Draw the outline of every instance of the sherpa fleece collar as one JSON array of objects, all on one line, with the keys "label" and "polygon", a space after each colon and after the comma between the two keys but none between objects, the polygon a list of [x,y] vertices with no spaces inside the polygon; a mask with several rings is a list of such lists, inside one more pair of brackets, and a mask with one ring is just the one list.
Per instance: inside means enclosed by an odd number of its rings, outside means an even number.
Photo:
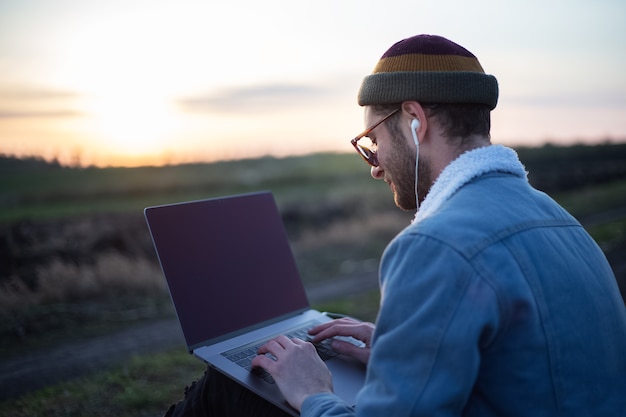
[{"label": "sherpa fleece collar", "polygon": [[517,153],[513,149],[500,145],[491,145],[469,151],[462,154],[448,165],[441,173],[426,196],[416,214],[413,223],[417,223],[434,214],[444,202],[450,198],[458,189],[473,179],[484,174],[495,172],[509,173],[527,179],[527,172],[519,160]]}]

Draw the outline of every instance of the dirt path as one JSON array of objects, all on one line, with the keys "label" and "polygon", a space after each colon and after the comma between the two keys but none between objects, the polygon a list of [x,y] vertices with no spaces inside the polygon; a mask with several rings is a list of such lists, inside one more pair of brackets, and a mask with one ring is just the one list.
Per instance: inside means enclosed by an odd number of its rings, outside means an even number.
[{"label": "dirt path", "polygon": [[168,349],[179,345],[184,349],[184,341],[176,319],[169,319],[135,327],[111,334],[90,339],[66,344],[50,349],[31,352],[5,360],[0,365],[0,399],[13,398],[28,392],[72,378],[87,374],[121,362],[134,355]]},{"label": "dirt path", "polygon": [[[107,335],[61,345],[51,349],[36,351],[3,360],[0,364],[0,400],[17,397],[31,391],[72,378],[91,373],[122,362],[135,355],[156,352],[178,347],[185,349],[183,336],[176,319],[167,319],[137,326]],[[365,276],[353,276],[307,287],[307,293],[311,304],[327,302],[334,299],[372,290],[377,288],[377,279],[375,273]]]}]

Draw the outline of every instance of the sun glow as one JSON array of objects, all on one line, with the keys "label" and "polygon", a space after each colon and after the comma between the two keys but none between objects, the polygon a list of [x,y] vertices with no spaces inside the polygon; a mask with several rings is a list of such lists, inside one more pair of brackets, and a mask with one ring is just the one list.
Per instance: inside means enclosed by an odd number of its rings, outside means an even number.
[{"label": "sun glow", "polygon": [[90,121],[93,138],[99,141],[99,153],[122,156],[127,160],[134,158],[143,159],[147,156],[158,156],[168,152],[173,133],[180,127],[182,115],[175,105],[175,98],[185,86],[179,75],[177,56],[169,53],[172,40],[166,38],[161,19],[143,20],[141,32],[136,25],[141,18],[132,12],[122,16],[105,19],[99,24],[93,24],[78,31],[81,35],[79,39],[68,34],[65,38],[67,42],[61,50],[63,66],[58,69],[56,76],[57,83],[81,94],[80,112]]},{"label": "sun glow", "polygon": [[[626,98],[624,40],[614,32],[624,26],[624,2],[576,2],[571,18],[561,20],[563,7],[572,8],[570,2],[558,0],[547,5],[539,21],[530,9],[479,0],[470,10],[459,3],[455,14],[450,15],[451,2],[406,3],[408,12],[399,16],[392,6],[372,15],[373,2],[354,1],[286,2],[280,0],[219,2],[179,0],[42,1],[36,8],[21,0],[0,0],[0,153],[41,156],[70,164],[107,166],[175,163],[319,151],[350,151],[345,139],[363,128],[363,112],[354,102],[360,81],[391,43],[420,31],[440,34],[459,42],[478,55],[485,70],[497,76],[502,95],[491,124],[494,141],[511,144],[602,140],[609,138],[624,140]],[[468,12],[477,23],[470,31],[466,26]],[[531,24],[532,36],[518,37]],[[392,21],[392,26],[371,25],[375,22]],[[378,28],[363,33],[363,25]],[[494,26],[502,36],[493,37]],[[494,22],[492,14],[503,17]]]},{"label": "sun glow", "polygon": [[120,91],[118,95],[114,92],[102,92],[92,97],[86,104],[86,110],[93,120],[95,129],[98,135],[102,137],[106,149],[113,153],[119,153],[132,156],[161,153],[166,150],[169,135],[175,131],[178,125],[175,109],[171,108],[166,100],[138,92],[131,94],[127,91]]}]

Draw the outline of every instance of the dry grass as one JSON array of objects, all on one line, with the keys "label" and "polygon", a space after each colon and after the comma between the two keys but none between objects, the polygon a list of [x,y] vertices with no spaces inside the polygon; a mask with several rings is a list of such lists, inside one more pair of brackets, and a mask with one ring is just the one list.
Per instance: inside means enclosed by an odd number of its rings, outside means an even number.
[{"label": "dry grass", "polygon": [[[50,220],[26,222],[7,226],[3,230],[12,268],[8,274],[0,278],[0,349],[9,352],[26,345],[38,346],[49,343],[41,333],[51,333],[51,339],[60,334],[84,332],[88,333],[126,323],[132,318],[150,319],[164,316],[172,312],[162,272],[157,262],[144,219],[134,215],[96,215],[56,221]],[[343,275],[375,271],[384,246],[395,233],[408,224],[408,218],[398,211],[365,213],[347,219],[332,211],[314,210],[321,221],[312,226],[297,228],[297,233],[291,233],[291,243],[305,284],[326,279],[339,279]]]},{"label": "dry grass", "polygon": [[[42,262],[28,270],[29,278],[16,272],[0,281],[0,315],[51,304],[67,304],[120,297],[165,295],[167,291],[161,270],[154,258],[108,250],[100,253],[92,253],[85,259],[78,257],[65,260],[60,256],[50,256],[48,262]],[[293,240],[294,253],[302,269],[304,282],[336,277],[342,274],[375,269],[380,255],[387,242],[409,222],[407,216],[396,210],[347,220],[343,219],[332,221],[322,227],[306,229]],[[32,245],[28,248],[43,254],[58,252],[69,241],[78,241],[81,246],[90,246],[85,239],[92,239],[97,232],[94,227],[84,220],[80,220],[68,226],[72,233],[65,231],[61,234],[65,239],[52,235],[48,242],[38,241],[37,245],[46,247],[42,250]]]},{"label": "dry grass", "polygon": [[293,242],[293,248],[303,280],[307,282],[317,282],[327,279],[338,279],[342,276],[358,273],[371,273],[377,270],[380,257],[385,247],[396,234],[409,224],[410,216],[397,210],[380,212],[372,214],[339,219],[321,227],[310,228],[302,232]]},{"label": "dry grass", "polygon": [[301,251],[312,250],[329,245],[346,244],[361,244],[373,240],[376,236],[385,235],[383,236],[393,235],[409,224],[407,215],[397,210],[375,214],[362,218],[342,219],[323,228],[305,230],[294,245]]},{"label": "dry grass", "polygon": [[161,271],[156,264],[142,258],[129,258],[117,253],[105,253],[96,259],[92,265],[78,265],[55,259],[48,265],[37,267],[36,274],[38,284],[36,290],[32,290],[18,277],[14,277],[0,286],[0,312],[5,313],[13,311],[27,309],[34,306],[59,303],[69,303],[93,299],[109,298],[119,296],[128,296],[165,293],[165,286]]}]

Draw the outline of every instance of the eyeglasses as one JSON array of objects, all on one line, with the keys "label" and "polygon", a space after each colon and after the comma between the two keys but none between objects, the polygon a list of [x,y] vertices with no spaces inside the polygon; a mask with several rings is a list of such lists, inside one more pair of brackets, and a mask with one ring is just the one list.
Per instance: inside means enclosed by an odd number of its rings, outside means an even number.
[{"label": "eyeglasses", "polygon": [[377,127],[383,123],[400,110],[399,108],[398,108],[373,125],[368,128],[360,134],[350,141],[355,148],[358,154],[371,166],[376,167],[379,165],[376,153],[368,148],[357,143],[359,140],[368,135]]}]

